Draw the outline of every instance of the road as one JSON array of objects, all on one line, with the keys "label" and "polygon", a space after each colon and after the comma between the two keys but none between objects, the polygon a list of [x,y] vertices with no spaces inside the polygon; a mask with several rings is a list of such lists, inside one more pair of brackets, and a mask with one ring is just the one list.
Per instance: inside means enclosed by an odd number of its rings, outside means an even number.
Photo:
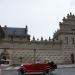
[{"label": "road", "polygon": [[[56,69],[56,70],[52,72],[52,75],[75,75],[75,68],[58,68],[60,69]],[[17,70],[5,70],[7,71],[2,71],[2,73],[0,75],[18,75],[18,74]]]}]

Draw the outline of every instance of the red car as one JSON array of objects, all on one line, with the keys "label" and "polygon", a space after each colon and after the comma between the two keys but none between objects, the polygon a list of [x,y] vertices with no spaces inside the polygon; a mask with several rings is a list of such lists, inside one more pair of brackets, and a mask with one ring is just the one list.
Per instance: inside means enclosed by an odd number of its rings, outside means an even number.
[{"label": "red car", "polygon": [[38,64],[22,64],[19,69],[18,72],[19,70],[19,75],[34,74],[41,74],[41,73],[45,75],[50,74],[48,73],[52,73],[50,72],[54,70],[57,68],[57,65],[52,62],[48,63],[43,64],[45,63],[41,64],[42,63]]}]

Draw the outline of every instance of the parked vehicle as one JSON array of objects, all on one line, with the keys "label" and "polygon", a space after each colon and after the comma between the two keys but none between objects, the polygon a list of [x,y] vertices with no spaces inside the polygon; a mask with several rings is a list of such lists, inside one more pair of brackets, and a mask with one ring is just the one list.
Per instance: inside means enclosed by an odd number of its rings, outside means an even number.
[{"label": "parked vehicle", "polygon": [[22,64],[18,70],[19,71],[19,75],[34,74],[41,74],[41,73],[45,75],[49,74],[56,69],[57,69],[57,65],[55,64],[53,63],[55,62],[51,62],[49,63],[45,63],[33,64]]}]

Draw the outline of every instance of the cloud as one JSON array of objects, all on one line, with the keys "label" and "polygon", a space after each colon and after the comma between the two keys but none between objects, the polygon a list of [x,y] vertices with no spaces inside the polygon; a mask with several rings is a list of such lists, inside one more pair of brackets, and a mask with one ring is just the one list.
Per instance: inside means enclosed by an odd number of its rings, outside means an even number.
[{"label": "cloud", "polygon": [[71,1],[70,5],[73,6],[75,6],[75,0],[71,0]]}]

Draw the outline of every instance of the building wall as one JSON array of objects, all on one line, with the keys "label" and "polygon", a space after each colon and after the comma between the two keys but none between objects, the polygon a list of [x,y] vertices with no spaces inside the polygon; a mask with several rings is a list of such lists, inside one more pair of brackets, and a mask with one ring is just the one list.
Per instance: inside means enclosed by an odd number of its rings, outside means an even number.
[{"label": "building wall", "polygon": [[34,63],[34,49],[36,49],[35,56],[36,60],[39,59],[42,64],[45,60],[46,57],[49,61],[54,61],[56,63],[62,63],[63,62],[62,58],[63,60],[63,54],[60,43],[59,42],[57,43],[52,43],[48,41],[49,42],[35,42],[21,43],[5,43],[5,42],[0,44],[0,48],[3,47],[4,48],[8,48],[6,49],[9,53],[10,57],[10,64],[14,64],[29,63]]},{"label": "building wall", "polygon": [[[35,56],[36,61],[38,58],[42,64],[45,60],[46,57],[49,61],[53,61],[58,64],[72,63],[71,53],[72,55],[73,53],[75,57],[75,30],[72,28],[75,28],[75,21],[74,23],[75,19],[75,16],[71,14],[67,16],[67,19],[64,18],[62,23],[60,24],[60,28],[54,35],[53,39],[49,40],[43,40],[43,39],[40,41],[36,40],[30,41],[31,40],[27,41],[25,40],[27,39],[22,38],[24,39],[19,38],[15,38],[12,40],[8,37],[1,40],[0,43],[0,51],[1,53],[2,49],[6,49],[9,54],[10,58],[9,57],[10,63],[10,64],[14,64],[29,63],[34,63],[34,54]],[[75,59],[74,57],[74,61],[75,63]],[[70,22],[71,21],[73,22]]]}]

